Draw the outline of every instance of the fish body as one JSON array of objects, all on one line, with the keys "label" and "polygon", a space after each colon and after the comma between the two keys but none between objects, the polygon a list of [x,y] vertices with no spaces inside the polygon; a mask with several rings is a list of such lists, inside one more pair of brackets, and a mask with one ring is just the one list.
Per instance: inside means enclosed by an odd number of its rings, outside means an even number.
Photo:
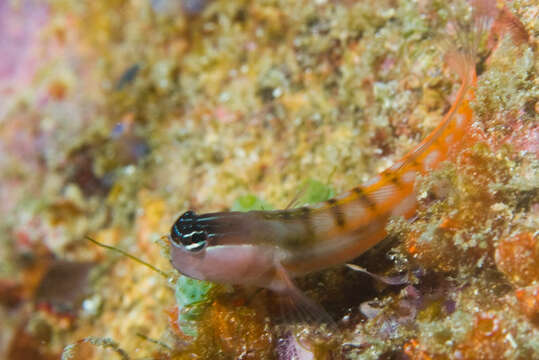
[{"label": "fish body", "polygon": [[189,211],[180,216],[172,227],[170,236],[172,265],[182,273],[194,278],[222,283],[257,286],[288,294],[300,301],[304,300],[290,279],[352,260],[381,241],[386,235],[385,228],[390,218],[400,216],[410,220],[415,214],[417,207],[415,181],[418,176],[429,174],[451,155],[459,151],[472,122],[473,113],[470,103],[474,98],[474,89],[477,79],[475,69],[475,51],[477,36],[499,12],[494,1],[478,0],[473,3],[478,11],[476,34],[465,34],[466,43],[457,50],[447,52],[446,59],[448,66],[460,76],[461,84],[453,103],[441,122],[424,140],[397,162],[365,183],[335,197],[315,205],[283,210],[238,212],[222,212],[199,215]]},{"label": "fish body", "polygon": [[184,274],[197,279],[244,285],[252,285],[278,290],[283,286],[275,264],[292,278],[350,261],[378,243],[386,236],[385,226],[391,217],[402,216],[409,219],[415,215],[417,203],[414,185],[417,177],[428,173],[437,168],[448,156],[450,152],[456,151],[472,120],[472,111],[468,102],[473,98],[473,82],[463,81],[455,101],[439,126],[416,147],[396,163],[367,182],[331,199],[314,205],[284,210],[212,213],[197,215],[190,210],[178,218],[171,231],[171,256],[173,265]]}]

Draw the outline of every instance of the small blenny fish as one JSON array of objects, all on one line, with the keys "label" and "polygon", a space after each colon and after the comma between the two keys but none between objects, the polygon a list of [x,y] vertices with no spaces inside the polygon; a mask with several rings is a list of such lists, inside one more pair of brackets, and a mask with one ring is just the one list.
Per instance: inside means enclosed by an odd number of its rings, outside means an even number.
[{"label": "small blenny fish", "polygon": [[[185,212],[174,222],[169,236],[172,264],[181,273],[193,278],[221,283],[252,286],[266,288],[291,297],[301,303],[309,302],[295,286],[292,279],[306,274],[350,261],[380,242],[386,235],[385,228],[390,218],[400,216],[411,220],[416,213],[417,197],[415,182],[418,176],[429,174],[463,146],[463,140],[471,125],[473,113],[469,103],[474,99],[474,90],[477,80],[475,65],[477,41],[472,33],[465,41],[470,43],[466,51],[458,50],[448,51],[446,58],[448,66],[460,76],[461,84],[453,103],[441,122],[421,143],[390,167],[367,182],[331,199],[315,205],[282,210],[238,212],[218,212],[199,215],[192,211]],[[477,21],[477,38],[496,8],[491,2],[478,1],[481,20]]]}]

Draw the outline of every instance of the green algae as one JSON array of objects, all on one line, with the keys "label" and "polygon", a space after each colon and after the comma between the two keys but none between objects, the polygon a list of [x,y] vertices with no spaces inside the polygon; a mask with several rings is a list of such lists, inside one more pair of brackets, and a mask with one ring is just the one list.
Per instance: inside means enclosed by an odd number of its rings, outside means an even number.
[{"label": "green algae", "polygon": [[335,195],[335,191],[332,187],[317,180],[313,179],[308,179],[299,187],[303,190],[300,190],[300,195],[298,201],[299,204],[315,204],[327,200],[331,198]]},{"label": "green algae", "polygon": [[231,207],[231,211],[239,211],[243,212],[253,210],[270,210],[274,208],[267,202],[252,194],[247,194],[236,199]]},{"label": "green algae", "polygon": [[213,289],[214,285],[209,282],[193,279],[182,275],[177,280],[175,288],[175,298],[179,309],[178,320],[178,325],[183,333],[191,337],[197,337],[197,327],[196,322],[201,316],[207,306],[210,299],[211,290]]},{"label": "green algae", "polygon": [[[314,179],[306,179],[300,186],[296,196],[289,202],[289,206],[295,207],[300,205],[315,204],[330,199],[335,195],[335,191],[332,187]],[[237,211],[266,210],[271,210],[275,208],[269,203],[253,194],[249,194],[238,197],[234,202],[231,208],[231,211]]]}]

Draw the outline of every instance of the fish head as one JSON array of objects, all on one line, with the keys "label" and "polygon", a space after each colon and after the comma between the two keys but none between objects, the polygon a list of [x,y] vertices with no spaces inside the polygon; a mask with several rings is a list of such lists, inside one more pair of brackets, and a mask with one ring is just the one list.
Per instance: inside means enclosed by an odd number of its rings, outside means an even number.
[{"label": "fish head", "polygon": [[187,211],[178,218],[172,226],[169,238],[171,253],[171,261],[174,267],[181,273],[192,278],[226,284],[265,286],[271,279],[273,274],[275,253],[273,247],[256,243],[256,219],[251,213],[228,212],[197,215],[192,211]]}]

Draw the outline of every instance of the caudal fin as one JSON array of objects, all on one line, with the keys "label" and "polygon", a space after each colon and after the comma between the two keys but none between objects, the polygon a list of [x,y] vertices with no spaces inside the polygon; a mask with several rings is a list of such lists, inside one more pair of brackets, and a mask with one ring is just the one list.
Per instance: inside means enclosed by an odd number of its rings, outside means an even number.
[{"label": "caudal fin", "polygon": [[447,32],[452,36],[446,51],[445,60],[450,69],[460,76],[464,84],[468,85],[474,83],[476,79],[475,69],[480,49],[484,44],[487,51],[491,53],[496,49],[500,40],[507,36],[517,45],[527,42],[529,37],[524,26],[516,16],[511,13],[505,5],[502,5],[495,0],[470,0],[469,2],[472,8],[472,17],[471,21],[467,23],[460,21],[457,17],[448,23],[448,27]]},{"label": "caudal fin", "polygon": [[456,15],[447,24],[447,32],[450,36],[447,47],[444,60],[451,70],[459,75],[464,86],[466,87],[474,83],[476,79],[476,65],[481,46],[485,42],[488,33],[498,14],[499,10],[497,7],[496,0],[471,0],[470,4],[472,8],[471,20],[467,21],[463,21]]}]

